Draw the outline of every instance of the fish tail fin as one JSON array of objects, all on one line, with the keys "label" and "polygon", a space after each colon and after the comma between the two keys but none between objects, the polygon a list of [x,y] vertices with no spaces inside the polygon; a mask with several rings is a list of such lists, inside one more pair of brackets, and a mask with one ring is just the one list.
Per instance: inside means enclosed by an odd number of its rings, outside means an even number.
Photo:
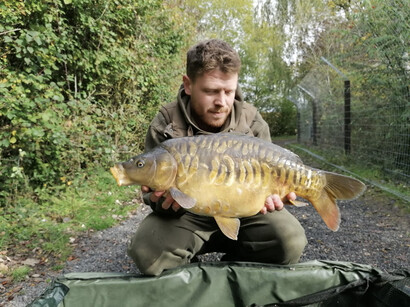
[{"label": "fish tail fin", "polygon": [[366,187],[362,182],[354,178],[333,173],[328,172],[324,172],[327,183],[318,199],[314,200],[311,200],[311,202],[329,228],[334,231],[338,231],[341,219],[339,209],[336,203],[336,199],[347,200],[355,199],[365,191]]}]

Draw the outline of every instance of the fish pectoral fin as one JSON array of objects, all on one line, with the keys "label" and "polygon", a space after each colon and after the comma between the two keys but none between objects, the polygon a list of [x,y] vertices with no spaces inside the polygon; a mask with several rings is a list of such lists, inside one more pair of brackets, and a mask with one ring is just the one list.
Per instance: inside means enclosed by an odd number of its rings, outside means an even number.
[{"label": "fish pectoral fin", "polygon": [[296,207],[304,207],[309,205],[308,203],[296,200],[288,200],[284,203],[288,204],[293,205]]},{"label": "fish pectoral fin", "polygon": [[237,240],[238,232],[239,234],[240,220],[237,218],[231,218],[218,216],[214,216],[215,221],[216,220],[217,224],[221,230],[224,234],[224,235],[233,240]]},{"label": "fish pectoral fin", "polygon": [[177,201],[177,202],[182,208],[189,209],[195,206],[196,202],[197,201],[193,198],[187,195],[178,189],[173,187],[169,189],[169,191],[174,200]]}]

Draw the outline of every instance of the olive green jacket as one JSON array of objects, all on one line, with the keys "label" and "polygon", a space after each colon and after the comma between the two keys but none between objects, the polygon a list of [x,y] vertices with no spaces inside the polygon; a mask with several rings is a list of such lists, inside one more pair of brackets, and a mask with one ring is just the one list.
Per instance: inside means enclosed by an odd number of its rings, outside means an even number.
[{"label": "olive green jacket", "polygon": [[[182,85],[177,95],[177,100],[171,103],[164,105],[151,123],[147,133],[145,145],[145,151],[149,151],[154,147],[167,139],[204,134],[211,134],[199,128],[190,114],[190,96],[185,93]],[[261,138],[270,142],[271,140],[269,126],[262,118],[260,114],[254,106],[243,101],[243,98],[239,88],[237,89],[233,106],[232,111],[227,121],[222,128],[220,132],[236,132]],[[161,207],[162,202],[152,203],[149,199],[150,193],[146,193],[143,198],[145,203],[149,205],[157,212],[165,212]]]},{"label": "olive green jacket", "polygon": [[[182,86],[178,93],[177,100],[162,107],[157,115],[151,123],[146,137],[145,150],[148,151],[160,143],[167,139],[202,134],[211,134],[209,132],[202,130],[196,125],[190,113],[190,96],[185,93]],[[271,141],[268,123],[263,120],[260,114],[255,107],[243,101],[240,91],[239,89],[235,96],[235,100],[230,117],[221,130],[221,132],[235,132],[250,135],[264,139],[270,142]]]}]

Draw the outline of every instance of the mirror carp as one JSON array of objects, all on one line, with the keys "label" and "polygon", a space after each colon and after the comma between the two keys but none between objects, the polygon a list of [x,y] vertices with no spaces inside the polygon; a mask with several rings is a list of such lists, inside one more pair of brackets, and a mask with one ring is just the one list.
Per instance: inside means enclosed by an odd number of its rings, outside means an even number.
[{"label": "mirror carp", "polygon": [[[128,162],[116,163],[110,170],[119,186],[139,184],[148,186],[154,190],[167,190],[182,208],[196,214],[214,217],[220,229],[228,237],[236,241],[240,225],[239,218],[255,215],[260,211],[269,195],[277,194],[282,198],[292,191],[312,204],[328,227],[334,231],[338,230],[341,218],[336,199],[349,200],[357,197],[367,188],[362,182],[350,177],[309,167],[303,164],[300,158],[293,152],[259,138],[231,133],[216,134],[177,138],[166,140],[151,150],[132,158]],[[295,201],[291,203],[298,206],[303,202]]]}]

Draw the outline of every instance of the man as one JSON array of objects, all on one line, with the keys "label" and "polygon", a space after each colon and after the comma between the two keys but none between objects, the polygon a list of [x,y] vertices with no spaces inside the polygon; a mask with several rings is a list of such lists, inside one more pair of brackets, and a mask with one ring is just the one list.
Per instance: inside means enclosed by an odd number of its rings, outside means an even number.
[{"label": "man", "polygon": [[[230,240],[222,234],[212,217],[199,216],[186,211],[169,195],[164,195],[164,191],[152,191],[147,187],[142,187],[144,202],[153,208],[153,213],[146,217],[132,239],[128,249],[128,253],[142,273],[150,275],[159,275],[164,270],[188,263],[198,254],[214,251],[226,253],[222,260],[249,261],[282,264],[297,263],[307,242],[304,230],[296,219],[283,206],[282,201],[277,194],[268,197],[260,213],[254,216],[241,219],[241,225],[237,241]],[[183,85],[179,91],[176,101],[164,106],[153,120],[149,128],[146,139],[146,152],[167,139],[193,135],[223,132],[238,132],[271,141],[268,125],[252,105],[245,103],[237,86],[240,63],[239,55],[224,41],[214,39],[201,42],[190,49],[187,54],[187,75],[183,76]],[[294,200],[297,196],[292,192],[287,197]]]}]

